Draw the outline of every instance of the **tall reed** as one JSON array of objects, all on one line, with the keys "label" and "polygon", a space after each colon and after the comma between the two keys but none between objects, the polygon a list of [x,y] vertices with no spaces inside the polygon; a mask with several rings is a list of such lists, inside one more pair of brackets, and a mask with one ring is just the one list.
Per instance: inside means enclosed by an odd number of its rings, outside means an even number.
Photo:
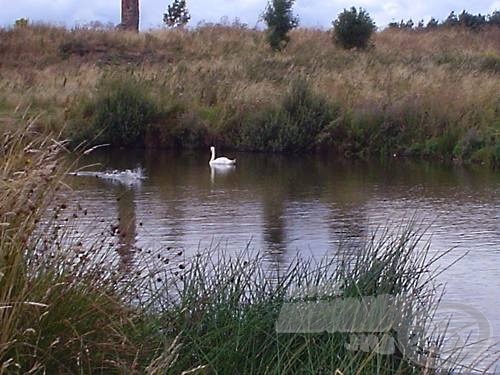
[{"label": "tall reed", "polygon": [[170,342],[147,330],[147,323],[140,308],[131,304],[129,284],[120,282],[121,278],[113,278],[109,264],[104,265],[97,257],[104,256],[99,244],[86,241],[86,245],[64,240],[65,232],[57,227],[57,217],[65,215],[70,203],[60,199],[67,188],[63,180],[68,167],[63,158],[66,143],[37,131],[37,119],[20,118],[17,130],[5,134],[0,149],[0,171],[2,184],[0,196],[0,373],[79,373],[114,372],[140,373],[148,366],[153,370],[165,369],[173,359],[177,346],[173,338]]}]

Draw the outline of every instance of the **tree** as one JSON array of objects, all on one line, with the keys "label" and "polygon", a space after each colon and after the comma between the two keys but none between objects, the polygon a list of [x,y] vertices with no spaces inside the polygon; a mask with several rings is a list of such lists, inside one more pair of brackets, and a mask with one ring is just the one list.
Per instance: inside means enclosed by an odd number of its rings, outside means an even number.
[{"label": "tree", "polygon": [[406,23],[404,27],[404,28],[409,29],[413,29],[414,25],[414,23],[412,19],[410,18]]},{"label": "tree", "polygon": [[463,12],[459,15],[458,19],[459,25],[464,26],[468,28],[475,29],[477,29],[485,25],[486,25],[486,17],[480,14],[476,15],[474,15],[463,10]]},{"label": "tree", "polygon": [[376,28],[375,24],[368,14],[364,9],[360,8],[358,12],[354,6],[350,10],[344,9],[344,10],[333,23],[334,31],[334,40],[345,48],[349,49],[354,47],[363,48],[367,47],[369,39]]},{"label": "tree", "polygon": [[451,11],[447,18],[443,23],[442,25],[445,26],[457,26],[459,23],[458,19],[454,12],[455,11]]},{"label": "tree", "polygon": [[182,27],[188,23],[191,17],[187,8],[186,1],[184,0],[174,0],[172,4],[168,6],[167,11],[164,15],[163,20],[165,24],[169,27]]},{"label": "tree", "polygon": [[121,21],[120,28],[127,30],[138,31],[139,29],[139,0],[122,0],[121,5],[122,5],[121,14]]},{"label": "tree", "polygon": [[492,13],[492,14],[488,16],[488,24],[491,25],[495,25],[500,27],[500,11],[497,10]]},{"label": "tree", "polygon": [[281,50],[285,47],[289,41],[288,32],[299,25],[299,18],[293,14],[292,8],[295,0],[273,0],[268,3],[267,7],[263,15],[263,19],[266,23],[268,27],[268,33],[267,35],[268,41],[273,50]]},{"label": "tree", "polygon": [[434,29],[438,27],[439,25],[439,21],[433,17],[431,17],[431,18],[428,22],[426,26],[427,29]]}]

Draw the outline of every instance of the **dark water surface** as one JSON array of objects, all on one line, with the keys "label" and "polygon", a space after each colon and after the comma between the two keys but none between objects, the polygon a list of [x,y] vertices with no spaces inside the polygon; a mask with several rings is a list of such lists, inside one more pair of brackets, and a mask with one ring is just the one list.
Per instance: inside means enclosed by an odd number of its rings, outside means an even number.
[{"label": "dark water surface", "polygon": [[85,160],[84,164],[101,163],[89,169],[94,171],[142,168],[146,180],[121,182],[89,176],[69,178],[80,203],[89,211],[82,224],[88,225],[98,217],[127,225],[127,235],[122,238],[122,262],[133,262],[134,254],[126,249],[134,246],[164,253],[181,247],[188,255],[218,243],[229,251],[240,251],[250,242],[252,248],[263,252],[267,261],[275,268],[285,264],[299,252],[304,256],[334,256],[339,250],[339,243],[347,240],[355,246],[376,229],[408,222],[414,215],[424,226],[429,226],[428,233],[432,240],[431,251],[440,252],[453,248],[452,252],[442,260],[445,264],[467,253],[461,261],[439,278],[447,284],[444,301],[465,303],[482,312],[491,324],[496,341],[500,339],[500,174],[485,167],[470,168],[405,161],[396,159],[380,163],[336,161],[326,157],[287,157],[272,155],[226,153],[228,157],[237,157],[238,163],[235,169],[213,169],[208,166],[209,153],[180,154],[156,151],[152,152],[116,150],[97,153]]}]

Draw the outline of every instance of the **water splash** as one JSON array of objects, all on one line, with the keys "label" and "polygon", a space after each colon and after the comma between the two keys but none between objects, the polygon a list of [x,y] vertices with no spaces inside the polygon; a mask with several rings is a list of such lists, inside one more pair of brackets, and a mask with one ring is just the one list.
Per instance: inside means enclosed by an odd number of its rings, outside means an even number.
[{"label": "water splash", "polygon": [[97,178],[114,183],[126,185],[131,186],[137,186],[141,184],[146,178],[144,174],[144,170],[141,168],[137,168],[132,170],[128,169],[124,170],[113,170],[100,172],[96,171],[79,171],[70,173],[70,175],[80,177],[93,177]]}]

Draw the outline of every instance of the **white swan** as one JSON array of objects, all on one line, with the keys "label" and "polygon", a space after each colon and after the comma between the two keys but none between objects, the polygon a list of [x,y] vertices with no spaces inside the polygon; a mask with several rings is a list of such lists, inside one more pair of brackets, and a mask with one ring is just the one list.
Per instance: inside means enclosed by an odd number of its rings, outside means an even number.
[{"label": "white swan", "polygon": [[211,153],[211,158],[209,162],[210,165],[232,165],[236,164],[236,159],[229,159],[225,157],[223,157],[215,158],[215,147],[213,146],[210,147]]}]

